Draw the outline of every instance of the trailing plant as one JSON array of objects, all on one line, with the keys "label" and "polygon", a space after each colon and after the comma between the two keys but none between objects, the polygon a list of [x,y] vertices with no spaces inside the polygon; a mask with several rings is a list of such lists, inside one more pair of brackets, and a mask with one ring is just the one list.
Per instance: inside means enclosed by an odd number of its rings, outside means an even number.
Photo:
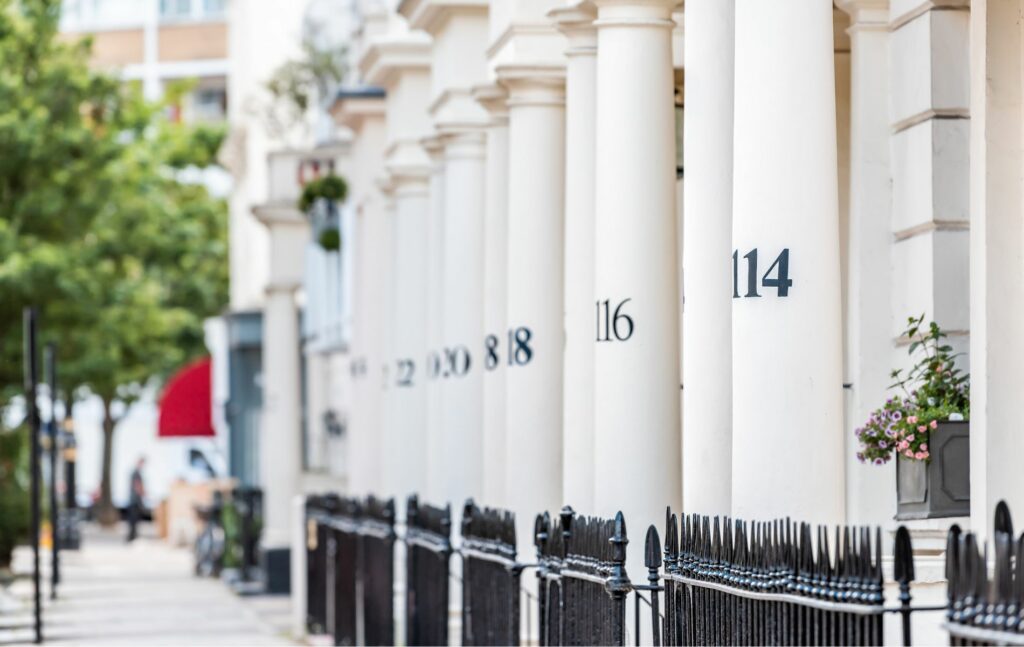
[{"label": "trailing plant", "polygon": [[[343,178],[333,173],[329,173],[307,183],[304,187],[298,203],[298,208],[307,214],[311,221],[320,220],[316,229],[320,231],[317,236],[317,242],[325,250],[331,252],[339,250],[342,242],[337,217],[337,204],[346,198],[348,191],[347,183]],[[318,214],[317,205],[322,201],[326,203],[326,209]]]},{"label": "trailing plant", "polygon": [[950,420],[968,420],[970,416],[969,376],[956,366],[955,361],[959,355],[944,341],[947,336],[934,321],[924,326],[924,315],[909,318],[905,336],[912,341],[907,350],[914,363],[908,370],[894,369],[890,375],[894,382],[889,388],[899,392],[886,401],[885,405],[872,413],[864,425],[854,430],[862,449],[857,455],[859,461],[882,465],[896,455],[915,460],[930,460],[930,436],[940,422]]},{"label": "trailing plant", "polygon": [[341,177],[333,173],[329,173],[310,181],[305,185],[299,200],[298,208],[308,215],[315,205],[318,199],[322,199],[335,202],[343,201],[347,195],[348,189],[346,181]]}]

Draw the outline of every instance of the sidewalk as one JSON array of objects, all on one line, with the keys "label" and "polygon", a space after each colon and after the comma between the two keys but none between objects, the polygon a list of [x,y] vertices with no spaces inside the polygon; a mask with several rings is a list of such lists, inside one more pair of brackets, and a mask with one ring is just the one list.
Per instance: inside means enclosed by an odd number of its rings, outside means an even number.
[{"label": "sidewalk", "polygon": [[[56,601],[49,601],[49,554],[45,554],[43,631],[45,644],[77,645],[112,644],[151,645],[295,645],[288,637],[289,598],[278,596],[237,597],[221,581],[194,577],[190,551],[174,548],[146,534],[132,544],[125,544],[123,532],[104,531],[94,526],[87,526],[83,537],[82,550],[61,552],[61,580]],[[0,607],[0,645],[31,643],[33,635],[31,628],[32,579],[23,577],[7,591],[23,605],[21,611],[13,613]],[[31,551],[19,548],[14,565],[18,573],[31,572]]]}]

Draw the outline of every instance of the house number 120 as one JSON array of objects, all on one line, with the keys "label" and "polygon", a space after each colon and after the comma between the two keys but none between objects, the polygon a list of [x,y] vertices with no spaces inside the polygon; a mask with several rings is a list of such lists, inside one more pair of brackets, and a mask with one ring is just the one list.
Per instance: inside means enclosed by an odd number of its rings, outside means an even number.
[{"label": "house number 120", "polygon": [[[759,286],[767,288],[776,288],[778,297],[787,297],[789,289],[794,282],[788,277],[789,263],[789,249],[785,247],[779,255],[761,278]],[[758,249],[754,248],[742,257],[746,260],[746,292],[743,296],[747,298],[763,296],[758,291]],[[737,250],[732,254],[733,272],[733,298],[740,298],[739,255]],[[770,276],[776,271],[775,277]]]}]

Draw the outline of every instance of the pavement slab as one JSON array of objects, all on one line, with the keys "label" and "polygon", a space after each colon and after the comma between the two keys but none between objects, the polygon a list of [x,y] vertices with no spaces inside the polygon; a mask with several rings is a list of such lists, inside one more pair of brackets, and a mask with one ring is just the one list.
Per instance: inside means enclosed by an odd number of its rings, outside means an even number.
[{"label": "pavement slab", "polygon": [[[61,552],[61,579],[56,600],[50,600],[48,551],[44,551],[44,583],[43,630],[45,644],[68,645],[178,645],[186,646],[277,645],[300,645],[288,635],[290,604],[288,596],[238,596],[219,580],[195,577],[191,553],[145,534],[131,544],[125,543],[122,529],[106,530],[90,525],[85,528],[81,550]],[[31,551],[19,547],[13,567],[19,577],[6,591],[0,590],[0,646],[32,644],[32,612]]]}]

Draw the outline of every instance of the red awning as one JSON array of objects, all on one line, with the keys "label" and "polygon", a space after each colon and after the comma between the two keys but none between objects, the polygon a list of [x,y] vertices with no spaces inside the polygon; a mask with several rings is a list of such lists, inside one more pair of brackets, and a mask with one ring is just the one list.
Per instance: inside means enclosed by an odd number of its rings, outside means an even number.
[{"label": "red awning", "polygon": [[186,366],[177,372],[166,385],[160,404],[158,431],[158,437],[211,437],[215,435],[212,423],[211,372],[211,359],[207,357]]}]

